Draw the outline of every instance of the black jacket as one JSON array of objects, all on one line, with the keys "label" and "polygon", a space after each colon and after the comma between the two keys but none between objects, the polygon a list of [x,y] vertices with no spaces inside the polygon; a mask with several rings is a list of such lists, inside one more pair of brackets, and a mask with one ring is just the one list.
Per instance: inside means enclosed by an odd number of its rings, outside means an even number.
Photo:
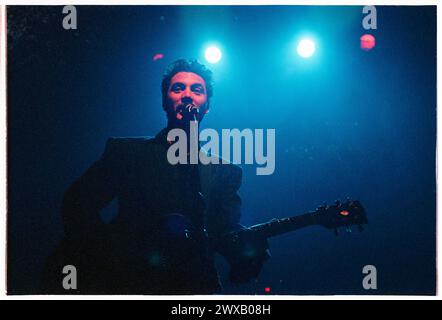
[{"label": "black jacket", "polygon": [[[61,280],[54,274],[59,274],[63,264],[78,264],[78,293],[184,294],[207,294],[217,292],[220,288],[217,272],[214,265],[213,256],[215,250],[224,254],[223,243],[214,246],[213,242],[227,232],[241,228],[239,223],[241,200],[237,193],[241,183],[242,171],[237,165],[225,164],[171,165],[167,159],[167,130],[163,129],[155,138],[109,138],[103,156],[89,168],[84,175],[77,179],[66,192],[62,207],[63,220],[66,237],[49,264],[44,279],[47,291],[66,293],[62,290],[55,290],[61,286]],[[186,241],[174,234],[167,240],[162,235],[161,222],[177,213],[185,217],[193,227],[190,238],[196,246],[192,246],[193,254],[189,253]],[[116,198],[118,201],[118,215],[109,224],[105,224],[100,217],[100,211]],[[164,244],[169,241],[172,245],[175,257],[165,257],[155,244]],[[175,228],[183,222],[172,220],[165,225]]]}]

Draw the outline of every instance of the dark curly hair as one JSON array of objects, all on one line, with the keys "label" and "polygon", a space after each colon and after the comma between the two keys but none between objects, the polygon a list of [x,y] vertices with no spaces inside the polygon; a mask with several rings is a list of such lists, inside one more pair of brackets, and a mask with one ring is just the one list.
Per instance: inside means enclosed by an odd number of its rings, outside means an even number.
[{"label": "dark curly hair", "polygon": [[168,95],[168,90],[170,85],[171,79],[174,75],[180,72],[190,72],[194,73],[198,75],[204,79],[206,85],[207,95],[207,104],[209,105],[210,98],[213,94],[213,86],[212,71],[205,66],[194,59],[179,59],[170,64],[166,69],[163,75],[161,86],[162,96],[163,108],[165,108]]}]

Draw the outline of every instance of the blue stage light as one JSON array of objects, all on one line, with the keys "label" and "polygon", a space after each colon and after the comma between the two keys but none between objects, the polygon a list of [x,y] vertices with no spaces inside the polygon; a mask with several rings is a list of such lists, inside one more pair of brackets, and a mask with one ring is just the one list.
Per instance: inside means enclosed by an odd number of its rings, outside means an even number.
[{"label": "blue stage light", "polygon": [[301,57],[305,58],[309,58],[315,53],[316,47],[314,41],[308,38],[303,38],[305,39],[300,40],[297,47],[297,52]]},{"label": "blue stage light", "polygon": [[217,63],[221,60],[222,56],[222,53],[220,49],[214,46],[209,46],[205,51],[205,57],[208,62],[213,64]]}]

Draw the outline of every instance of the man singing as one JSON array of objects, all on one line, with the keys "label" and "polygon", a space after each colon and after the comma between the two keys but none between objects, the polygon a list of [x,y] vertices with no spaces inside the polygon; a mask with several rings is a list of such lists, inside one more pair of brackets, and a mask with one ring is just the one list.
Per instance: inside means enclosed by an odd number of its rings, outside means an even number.
[{"label": "man singing", "polygon": [[[237,193],[241,183],[242,170],[237,166],[219,161],[219,164],[171,164],[167,158],[168,147],[177,142],[167,136],[171,129],[183,129],[190,140],[191,123],[201,122],[208,111],[213,92],[211,71],[197,61],[180,59],[171,64],[164,74],[161,85],[163,105],[169,124],[154,138],[112,138],[108,140],[102,157],[71,185],[64,197],[62,207],[65,237],[57,250],[50,258],[43,278],[45,291],[49,293],[110,294],[211,294],[220,292],[221,288],[214,262],[214,252],[222,254],[230,264],[230,280],[237,283],[246,282],[258,276],[264,261],[269,257],[266,239],[255,237],[251,231],[246,237],[234,241],[227,235],[233,231],[245,228],[239,224],[241,200]],[[61,282],[62,270],[65,265],[75,265],[78,275],[78,288],[73,292],[64,290]],[[118,202],[118,215],[107,225],[100,219],[100,211],[116,198]]]}]

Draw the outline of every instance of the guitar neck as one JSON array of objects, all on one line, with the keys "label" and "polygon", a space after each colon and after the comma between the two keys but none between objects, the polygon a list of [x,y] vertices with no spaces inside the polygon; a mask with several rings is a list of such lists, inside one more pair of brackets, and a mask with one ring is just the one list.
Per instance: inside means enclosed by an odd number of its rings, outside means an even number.
[{"label": "guitar neck", "polygon": [[279,219],[275,219],[268,222],[255,225],[248,228],[252,230],[267,238],[279,235],[300,229],[309,226],[313,225],[318,224],[317,218],[315,214],[311,212],[301,215]]}]

